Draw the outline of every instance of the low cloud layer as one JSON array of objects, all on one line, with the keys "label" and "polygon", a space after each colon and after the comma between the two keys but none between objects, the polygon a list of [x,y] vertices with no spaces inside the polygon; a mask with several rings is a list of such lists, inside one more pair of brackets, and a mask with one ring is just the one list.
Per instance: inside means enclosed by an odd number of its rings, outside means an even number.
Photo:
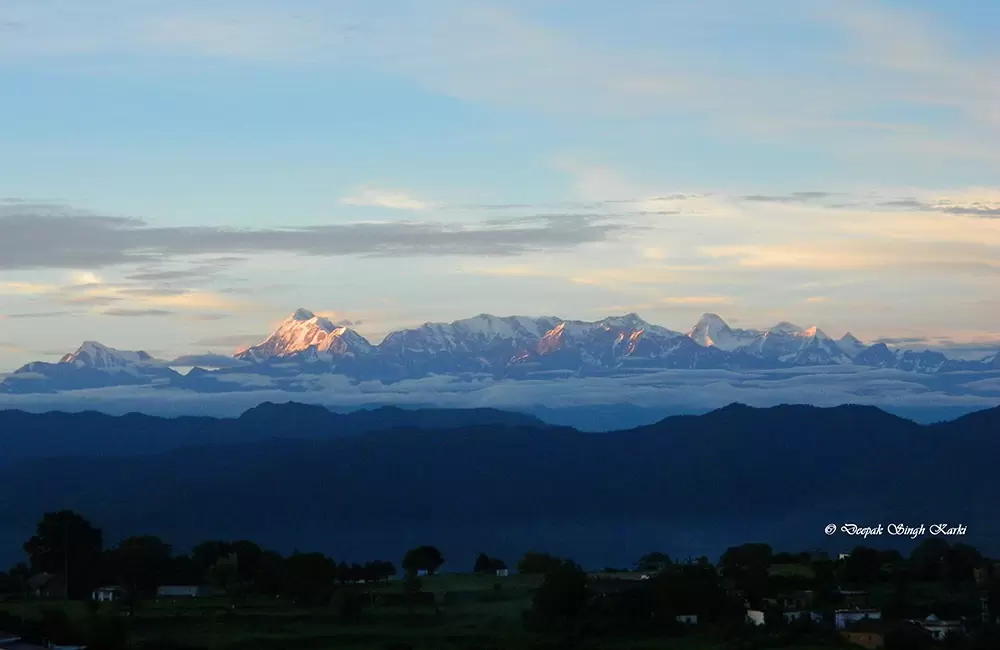
[{"label": "low cloud layer", "polygon": [[385,384],[374,381],[357,382],[338,375],[302,376],[302,382],[313,388],[306,392],[291,393],[268,389],[268,378],[251,375],[229,377],[235,382],[245,381],[246,392],[207,394],[142,387],[127,387],[70,392],[54,395],[0,395],[0,408],[22,408],[28,410],[70,410],[95,409],[118,414],[135,410],[164,415],[197,413],[232,417],[263,401],[317,403],[336,408],[374,407],[380,405],[501,408],[510,410],[565,409],[621,405],[681,412],[712,410],[734,402],[763,407],[787,403],[807,403],[825,407],[848,403],[866,404],[893,409],[936,409],[977,410],[1000,405],[1000,372],[950,375],[921,375],[898,371],[846,367],[836,372],[801,369],[777,372],[665,371],[619,378],[573,378],[550,380],[525,380],[461,379],[443,376]]}]

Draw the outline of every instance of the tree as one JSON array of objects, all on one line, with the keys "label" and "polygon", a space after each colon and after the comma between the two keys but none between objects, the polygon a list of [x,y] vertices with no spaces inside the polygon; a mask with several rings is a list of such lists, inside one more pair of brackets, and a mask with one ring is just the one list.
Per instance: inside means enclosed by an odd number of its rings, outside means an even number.
[{"label": "tree", "polygon": [[259,564],[264,552],[256,543],[245,540],[240,540],[232,543],[229,548],[230,552],[236,556],[237,565],[239,580],[242,583],[249,583],[253,582]]},{"label": "tree", "polygon": [[501,560],[497,558],[492,558],[484,553],[480,553],[474,566],[474,573],[493,573],[499,570],[506,569],[506,564]]},{"label": "tree", "polygon": [[490,572],[492,565],[492,560],[484,553],[480,553],[477,557],[473,571],[476,573]]},{"label": "tree", "polygon": [[517,567],[519,573],[528,574],[544,574],[559,568],[563,564],[563,560],[554,556],[544,553],[529,551],[519,561]]},{"label": "tree", "polygon": [[667,554],[660,552],[652,552],[641,557],[635,565],[636,571],[652,572],[661,571],[670,566],[671,560]]},{"label": "tree", "polygon": [[295,553],[286,559],[284,563],[285,591],[298,605],[313,605],[321,603],[328,603],[333,592],[337,566],[334,560],[320,553]]},{"label": "tree", "polygon": [[254,587],[258,593],[276,595],[282,592],[284,584],[284,568],[285,560],[279,553],[272,551],[264,551],[257,563],[253,577]]},{"label": "tree", "polygon": [[232,545],[228,542],[216,540],[202,542],[193,548],[190,555],[193,563],[200,577],[199,579],[203,578],[208,570],[218,562],[221,558],[230,556],[233,552]]},{"label": "tree", "polygon": [[744,591],[748,599],[752,602],[764,596],[767,589],[768,576],[773,554],[772,549],[769,545],[760,543],[749,543],[727,549],[720,559],[720,567],[724,577],[734,580],[738,588]]},{"label": "tree", "polygon": [[238,563],[233,555],[229,557],[220,557],[206,572],[206,579],[208,583],[220,589],[227,594],[233,594],[240,584],[240,577]]},{"label": "tree", "polygon": [[421,571],[425,571],[430,574],[435,573],[440,566],[444,564],[445,561],[440,551],[436,548],[432,546],[421,546],[409,550],[404,557],[402,564],[405,571],[415,574]]},{"label": "tree", "polygon": [[881,569],[883,562],[883,556],[881,552],[873,548],[859,546],[852,550],[844,565],[844,577],[847,582],[858,584],[870,584],[880,581],[882,574]]},{"label": "tree", "polygon": [[68,598],[86,597],[95,585],[103,543],[102,532],[80,515],[69,509],[45,514],[37,526],[35,535],[24,543],[23,548],[29,558],[32,570],[65,576]]},{"label": "tree", "polygon": [[941,537],[931,536],[925,538],[910,554],[908,563],[916,578],[925,581],[935,581],[945,576],[947,557],[950,550],[950,544]]},{"label": "tree", "polygon": [[575,631],[583,620],[588,601],[587,576],[579,566],[570,560],[564,560],[546,572],[544,580],[533,596],[532,607],[527,616],[526,621],[532,628],[550,632],[563,633]]},{"label": "tree", "polygon": [[104,558],[106,575],[113,577],[114,581],[126,587],[134,599],[153,595],[158,587],[164,580],[171,569],[172,557],[171,547],[159,538],[152,536],[138,536],[126,538],[117,547],[107,551]]}]

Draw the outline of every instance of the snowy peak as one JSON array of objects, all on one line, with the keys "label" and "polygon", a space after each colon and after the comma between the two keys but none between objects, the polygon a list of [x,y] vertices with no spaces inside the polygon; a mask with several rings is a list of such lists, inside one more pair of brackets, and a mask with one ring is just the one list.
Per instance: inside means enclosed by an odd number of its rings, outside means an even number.
[{"label": "snowy peak", "polygon": [[371,353],[375,349],[363,336],[345,326],[339,325],[306,309],[298,309],[288,318],[280,324],[270,336],[261,343],[241,350],[234,357],[241,360],[257,362],[278,358],[285,358],[304,353],[313,358],[327,358],[331,360],[338,357],[354,357]]},{"label": "snowy peak", "polygon": [[726,351],[733,351],[744,346],[749,345],[762,334],[756,331],[739,329],[732,329],[719,315],[712,313],[705,313],[687,334],[693,341],[704,347],[714,347]]},{"label": "snowy peak", "polygon": [[154,364],[154,360],[149,354],[143,351],[121,351],[104,345],[95,341],[85,341],[75,352],[65,355],[60,359],[60,363],[72,364],[78,367],[84,367],[102,370],[122,369]]},{"label": "snowy peak", "polygon": [[837,340],[838,346],[849,356],[853,359],[864,350],[865,350],[867,346],[850,332],[847,332],[844,336]]},{"label": "snowy peak", "polygon": [[777,323],[767,331],[774,334],[789,335],[795,336],[804,334],[804,330],[800,327],[794,324],[784,321]]}]

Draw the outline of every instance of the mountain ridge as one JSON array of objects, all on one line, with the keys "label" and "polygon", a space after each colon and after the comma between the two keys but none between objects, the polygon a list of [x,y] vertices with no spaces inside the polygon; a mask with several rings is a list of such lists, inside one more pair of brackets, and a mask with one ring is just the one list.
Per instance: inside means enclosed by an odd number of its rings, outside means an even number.
[{"label": "mountain ridge", "polygon": [[260,380],[242,380],[249,377],[266,378],[288,391],[310,390],[302,375],[340,374],[355,380],[391,382],[435,375],[490,375],[498,379],[546,378],[640,372],[661,369],[716,369],[736,371],[851,365],[929,374],[957,371],[986,371],[1000,369],[1000,353],[977,361],[953,360],[938,352],[893,349],[880,341],[868,346],[849,333],[835,341],[816,325],[806,328],[784,321],[765,330],[733,329],[719,315],[706,312],[686,334],[650,323],[633,313],[593,321],[565,320],[555,317],[494,316],[487,313],[449,323],[431,323],[390,333],[376,346],[348,326],[299,308],[259,343],[235,352],[232,364],[207,370],[199,366],[185,375],[143,352],[125,352],[89,341],[57,363],[31,362],[0,381],[0,393],[40,393],[114,386],[172,387],[202,392],[231,392],[259,386]]},{"label": "mountain ridge", "polygon": [[[704,415],[669,417],[649,426],[610,433],[585,433],[566,427],[526,426],[522,418],[490,424],[472,419],[459,426],[413,426],[420,414],[410,413],[401,425],[346,436],[325,428],[312,437],[276,437],[270,418],[262,418],[264,436],[233,445],[205,442],[204,431],[236,420],[176,418],[197,443],[129,455],[55,455],[51,439],[44,452],[8,463],[0,489],[0,506],[10,538],[27,538],[40,513],[66,507],[79,511],[113,535],[158,534],[182,546],[208,538],[250,538],[283,550],[307,547],[322,548],[343,557],[359,552],[403,553],[393,544],[442,543],[450,557],[478,552],[488,540],[513,540],[499,550],[513,557],[550,538],[563,545],[582,544],[572,555],[584,559],[591,534],[569,534],[585,523],[612,531],[618,542],[658,548],[690,538],[690,544],[737,544],[749,537],[784,546],[857,545],[856,539],[826,537],[822,527],[831,522],[957,522],[969,527],[963,542],[997,544],[999,513],[992,497],[1000,488],[1000,476],[993,468],[1000,423],[1000,407],[935,425],[920,425],[873,407],[852,405],[830,408],[790,405],[761,409],[735,404]],[[126,416],[119,431],[145,436],[141,417]],[[37,431],[0,424],[6,443],[13,430],[43,446]],[[269,408],[315,413],[314,409],[286,403]],[[57,433],[86,430],[59,421]],[[297,418],[283,417],[291,428]]]}]

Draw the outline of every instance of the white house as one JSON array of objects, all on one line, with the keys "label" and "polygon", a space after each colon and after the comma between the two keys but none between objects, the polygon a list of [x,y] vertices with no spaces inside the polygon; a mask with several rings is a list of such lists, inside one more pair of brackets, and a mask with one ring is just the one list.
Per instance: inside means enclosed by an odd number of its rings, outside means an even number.
[{"label": "white house", "polygon": [[746,618],[747,622],[753,625],[760,626],[765,625],[765,612],[758,610],[746,610]]},{"label": "white house", "polygon": [[877,620],[881,620],[881,611],[873,609],[851,609],[847,610],[836,610],[835,615],[835,625],[836,629],[845,629],[852,624],[865,619]]},{"label": "white house", "polygon": [[675,617],[677,621],[683,624],[692,625],[698,625],[698,616],[695,614],[682,614]]},{"label": "white house", "polygon": [[497,569],[496,572],[496,576],[499,577],[508,577],[509,575],[509,570],[507,569]]},{"label": "white house", "polygon": [[125,589],[119,586],[107,586],[105,587],[100,587],[92,592],[92,600],[100,602],[111,602],[124,599],[127,595],[127,593]]}]

